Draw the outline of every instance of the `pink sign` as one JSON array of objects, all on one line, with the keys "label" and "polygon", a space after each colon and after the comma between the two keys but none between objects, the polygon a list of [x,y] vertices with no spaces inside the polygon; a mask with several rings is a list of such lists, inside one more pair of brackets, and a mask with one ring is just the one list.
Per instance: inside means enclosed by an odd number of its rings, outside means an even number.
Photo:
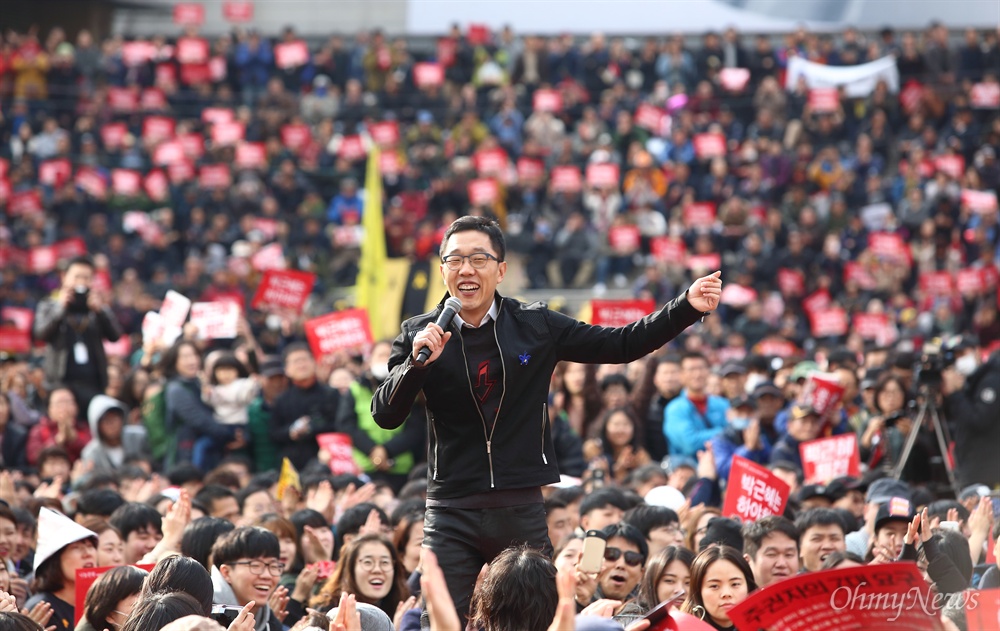
[{"label": "pink sign", "polygon": [[204,340],[213,339],[230,339],[238,336],[238,324],[241,312],[239,305],[234,302],[226,300],[217,302],[203,302],[191,304],[190,321],[197,327],[199,338]]},{"label": "pink sign", "polygon": [[353,446],[350,435],[341,433],[323,433],[316,436],[318,445],[329,457],[329,466],[332,474],[337,475],[346,474],[357,475],[360,471],[353,457]]},{"label": "pink sign", "polygon": [[251,305],[254,309],[265,310],[288,310],[301,313],[304,305],[315,284],[316,277],[314,273],[292,270],[267,270],[264,275],[252,301]]},{"label": "pink sign", "polygon": [[632,323],[655,311],[655,301],[651,299],[631,299],[629,300],[591,300],[591,307],[592,314],[591,321],[593,325],[618,328]]},{"label": "pink sign", "polygon": [[788,485],[767,469],[741,456],[733,456],[722,514],[725,517],[737,517],[744,522],[755,521],[766,516],[783,514],[789,493]]},{"label": "pink sign", "polygon": [[366,348],[373,342],[367,310],[360,308],[355,308],[332,313],[309,320],[304,325],[307,338],[315,356],[320,357],[330,355],[343,350]]},{"label": "pink sign", "polygon": [[860,459],[856,435],[852,433],[828,437],[800,443],[799,447],[806,484],[825,484],[836,478],[844,476],[860,476]]}]

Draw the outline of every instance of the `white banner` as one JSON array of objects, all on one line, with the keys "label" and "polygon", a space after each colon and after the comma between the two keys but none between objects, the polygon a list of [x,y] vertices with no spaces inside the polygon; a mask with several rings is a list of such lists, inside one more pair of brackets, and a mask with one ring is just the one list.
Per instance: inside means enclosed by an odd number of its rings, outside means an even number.
[{"label": "white banner", "polygon": [[888,56],[865,64],[850,66],[830,66],[809,61],[800,57],[789,57],[785,86],[787,90],[793,90],[800,77],[804,77],[809,88],[843,88],[847,98],[858,98],[870,95],[880,80],[885,80],[890,93],[899,93],[899,75],[894,56]]}]

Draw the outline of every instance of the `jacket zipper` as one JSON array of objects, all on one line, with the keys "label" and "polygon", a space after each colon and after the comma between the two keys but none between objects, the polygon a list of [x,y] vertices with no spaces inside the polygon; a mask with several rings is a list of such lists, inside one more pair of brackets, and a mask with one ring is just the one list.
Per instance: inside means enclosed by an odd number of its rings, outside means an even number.
[{"label": "jacket zipper", "polygon": [[434,455],[432,479],[436,481],[438,480],[438,449],[439,443],[433,415],[428,409],[427,413],[429,418],[434,439]]},{"label": "jacket zipper", "polygon": [[[495,481],[493,464],[492,459],[492,435],[495,430],[506,389],[506,373],[502,350],[499,343],[497,328],[497,322],[494,322],[494,335],[497,346],[500,351],[501,367],[503,373],[501,398],[497,408],[492,430],[488,429],[481,409],[475,399],[475,393],[472,386],[471,377],[466,370],[470,393],[482,423],[486,445],[490,475],[490,487],[495,489]],[[461,340],[463,357],[466,367],[468,366],[468,360],[464,344],[464,340]],[[501,304],[498,308],[498,319],[500,314]]]},{"label": "jacket zipper", "polygon": [[547,464],[547,458],[544,451],[545,447],[545,433],[547,418],[547,402],[543,402],[543,406],[541,428],[541,452],[543,464]]}]

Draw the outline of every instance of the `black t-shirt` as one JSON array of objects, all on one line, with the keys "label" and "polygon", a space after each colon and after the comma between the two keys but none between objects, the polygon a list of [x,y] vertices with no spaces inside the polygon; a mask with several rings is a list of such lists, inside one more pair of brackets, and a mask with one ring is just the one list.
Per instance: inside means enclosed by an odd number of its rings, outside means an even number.
[{"label": "black t-shirt", "polygon": [[494,332],[494,322],[491,318],[487,323],[477,328],[467,326],[463,326],[461,331],[468,371],[473,393],[485,421],[488,435],[492,435],[492,430],[501,401],[503,388],[503,370],[499,351]]},{"label": "black t-shirt", "polygon": [[46,602],[51,605],[53,612],[52,618],[47,625],[56,627],[56,631],[73,631],[74,627],[74,606],[49,592],[40,592],[27,601],[26,606],[29,610],[40,602]]}]

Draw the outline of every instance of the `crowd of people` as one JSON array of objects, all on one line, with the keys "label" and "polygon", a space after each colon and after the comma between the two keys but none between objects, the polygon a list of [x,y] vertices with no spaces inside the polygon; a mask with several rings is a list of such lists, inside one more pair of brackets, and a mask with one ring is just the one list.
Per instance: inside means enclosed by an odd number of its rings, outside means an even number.
[{"label": "crowd of people", "polygon": [[[726,612],[756,590],[805,572],[915,560],[931,590],[955,599],[970,588],[1000,587],[996,557],[1000,367],[997,295],[1000,116],[989,102],[1000,68],[996,31],[967,31],[956,44],[942,24],[921,33],[846,31],[836,39],[802,30],[780,37],[706,34],[695,46],[680,36],[632,41],[450,32],[430,53],[378,32],[308,43],[289,28],[278,37],[242,30],[210,41],[190,27],[177,37],[93,39],[87,32],[5,32],[0,40],[0,302],[4,331],[30,331],[30,346],[0,355],[0,586],[0,626],[21,629],[209,629],[211,616],[232,629],[441,629],[586,628],[594,619],[639,631],[648,610],[667,599],[719,630],[733,627]],[[501,547],[464,597],[457,594],[423,542],[425,515],[439,519],[449,463],[439,468],[441,405],[451,393],[425,385],[428,398],[396,410],[383,394],[419,331],[352,352],[318,358],[305,339],[302,314],[255,311],[248,302],[261,276],[256,255],[276,243],[288,268],[313,272],[318,279],[307,313],[327,311],[341,288],[354,284],[363,241],[365,155],[379,145],[388,255],[441,265],[441,273],[477,275],[518,257],[532,288],[625,288],[662,306],[718,268],[725,284],[718,309],[645,358],[599,352],[555,364],[551,381],[524,384],[541,397],[541,460],[555,459],[562,480],[541,487],[549,548]],[[805,84],[782,87],[790,56],[845,67],[892,54],[896,57],[901,92],[881,82],[870,95],[819,108]],[[170,288],[200,301],[237,300],[243,309],[236,338],[208,340],[189,322],[170,344],[142,334],[143,315],[160,307]],[[786,513],[743,523],[721,514],[735,455],[768,468],[790,486]],[[864,475],[807,483],[799,446],[818,437],[855,435]],[[495,218],[504,229],[506,248],[445,251],[449,228],[462,215]],[[600,531],[607,544],[599,572],[580,571],[585,532]],[[832,410],[813,407],[816,374],[837,380],[844,393]],[[77,570],[108,566],[81,605],[75,602]],[[943,448],[920,403],[938,409],[951,444]],[[328,433],[350,436],[351,456],[319,446]],[[947,628],[965,628],[964,609],[952,603],[940,612]],[[507,456],[497,451],[499,485],[539,472],[501,469]],[[535,370],[550,359],[518,348],[520,366]],[[488,403],[493,382],[487,372],[468,377]],[[840,309],[851,325],[832,330],[819,315]],[[731,84],[729,70],[748,69],[745,86]],[[372,411],[380,400],[391,409],[392,423]],[[721,154],[704,148],[722,135]]]}]

